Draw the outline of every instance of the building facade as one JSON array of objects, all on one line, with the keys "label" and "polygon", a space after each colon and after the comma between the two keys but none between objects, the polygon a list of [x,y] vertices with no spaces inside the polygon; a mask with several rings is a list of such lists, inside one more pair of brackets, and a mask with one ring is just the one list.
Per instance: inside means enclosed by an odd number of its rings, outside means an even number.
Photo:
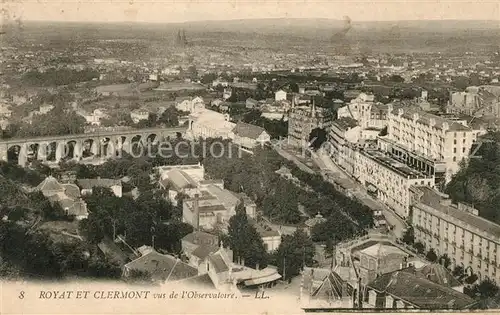
[{"label": "building facade", "polygon": [[453,204],[448,196],[426,187],[412,187],[412,223],[415,234],[415,240],[422,243],[428,249],[433,248],[438,255],[446,254],[450,257],[452,266],[461,266],[470,273],[476,274],[480,280],[491,279],[500,282],[500,226],[478,216],[477,210],[465,204]]},{"label": "building facade", "polygon": [[410,197],[409,188],[413,185],[425,185],[430,187],[434,187],[435,181],[433,176],[417,171],[377,150],[359,148],[354,150],[354,158],[352,162],[354,166],[353,177],[363,184],[371,194],[375,196],[382,202],[395,211],[400,217],[405,218],[409,217],[410,201]]},{"label": "building facade", "polygon": [[312,106],[297,106],[299,107],[292,106],[288,122],[288,144],[294,147],[304,147],[308,144],[311,131],[317,128],[321,128],[327,131],[329,130],[333,117],[332,112],[328,109],[319,107],[318,109],[313,102]]},{"label": "building facade", "polygon": [[[451,181],[451,176],[459,170],[459,164],[461,160],[468,157],[472,145],[483,131],[478,130],[474,130],[470,127],[458,122],[450,120],[418,110],[410,108],[405,109],[400,108],[395,112],[392,106],[389,106],[387,118],[388,122],[387,136],[379,137],[379,148],[383,151],[388,152],[403,159],[407,159],[408,164],[415,163],[417,168],[426,168],[428,171],[434,168],[431,173],[435,171],[444,172],[445,182]],[[427,164],[422,163],[422,159],[429,160]],[[409,159],[412,155],[414,159]]]},{"label": "building facade", "polygon": [[349,117],[343,117],[333,121],[328,131],[328,149],[330,157],[338,164],[342,163],[341,160],[345,155],[346,146],[351,143],[358,143],[361,131],[361,127],[359,127],[357,121]]}]

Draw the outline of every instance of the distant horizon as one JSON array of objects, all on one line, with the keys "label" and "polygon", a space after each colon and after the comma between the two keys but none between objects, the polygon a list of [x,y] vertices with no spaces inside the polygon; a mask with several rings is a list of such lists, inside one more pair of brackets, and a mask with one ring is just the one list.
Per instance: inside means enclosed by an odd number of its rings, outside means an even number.
[{"label": "distant horizon", "polygon": [[50,0],[21,0],[14,2],[4,2],[4,17],[8,20],[62,22],[81,22],[98,23],[131,22],[158,24],[173,24],[199,22],[276,19],[310,19],[339,21],[350,20],[354,23],[361,22],[436,21],[496,21],[500,22],[500,4],[495,2],[472,0],[358,0],[347,1],[335,0],[283,0],[279,2],[262,0],[209,0],[191,1],[169,0],[137,0],[116,2],[112,1],[84,2],[77,0],[66,0],[62,2]]},{"label": "distant horizon", "polygon": [[[321,20],[338,22],[342,22],[345,20],[333,18],[311,18],[289,17],[264,17],[262,18],[244,18],[228,19],[214,20],[216,19],[208,20],[192,20],[180,22],[145,21],[87,21],[83,20],[79,21],[71,20],[72,21],[56,20],[39,20],[35,19],[31,20],[23,20],[23,22],[31,22],[54,23],[54,22],[61,23],[72,23],[95,24],[103,23],[112,24],[162,24],[166,25],[171,24],[184,24],[193,23],[216,22],[244,21],[263,20]],[[354,24],[359,23],[390,23],[413,22],[486,22],[498,23],[500,29],[500,20],[486,19],[464,19],[450,18],[448,19],[416,19],[394,20],[372,20],[350,21]]]}]

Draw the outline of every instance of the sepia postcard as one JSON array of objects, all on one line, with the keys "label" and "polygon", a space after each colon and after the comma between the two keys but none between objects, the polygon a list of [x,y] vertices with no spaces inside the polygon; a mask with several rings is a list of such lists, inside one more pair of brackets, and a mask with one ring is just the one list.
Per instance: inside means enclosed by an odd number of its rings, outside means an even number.
[{"label": "sepia postcard", "polygon": [[500,312],[500,1],[463,0],[321,0],[129,0],[2,0],[0,10],[0,314],[268,314],[404,312]]}]

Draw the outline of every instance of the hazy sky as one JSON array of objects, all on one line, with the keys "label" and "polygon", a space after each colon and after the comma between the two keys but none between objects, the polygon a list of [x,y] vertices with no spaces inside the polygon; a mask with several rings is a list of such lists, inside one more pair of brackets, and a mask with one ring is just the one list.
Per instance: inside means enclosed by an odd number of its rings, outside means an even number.
[{"label": "hazy sky", "polygon": [[342,1],[334,0],[280,0],[276,1],[258,0],[151,0],[131,0],[127,1],[113,0],[3,0],[9,2],[5,7],[9,12],[11,17],[20,17],[24,20],[83,21],[100,21],[175,22],[180,22],[202,20],[217,20],[263,18],[322,18],[341,19],[345,16],[349,16],[353,21],[375,21],[418,20],[425,19],[434,20],[447,19],[480,20],[496,20],[500,22],[500,1],[482,0],[375,0],[346,0]]}]

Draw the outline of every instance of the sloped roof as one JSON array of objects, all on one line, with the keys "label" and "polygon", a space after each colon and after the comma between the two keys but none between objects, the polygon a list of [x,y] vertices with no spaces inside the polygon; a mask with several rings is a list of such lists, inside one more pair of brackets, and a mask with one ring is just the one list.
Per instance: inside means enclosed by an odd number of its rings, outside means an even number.
[{"label": "sloped roof", "polygon": [[206,188],[210,194],[217,198],[217,200],[223,204],[227,207],[233,207],[237,205],[240,201],[234,194],[227,190],[214,185],[208,185]]},{"label": "sloped roof", "polygon": [[179,96],[175,98],[175,102],[182,102],[187,100],[191,101],[193,98],[189,96]]},{"label": "sloped roof", "polygon": [[312,296],[316,298],[321,298],[325,297],[339,299],[347,297],[352,296],[353,289],[348,283],[341,279],[341,277],[336,273],[332,271],[323,281],[321,285],[312,293]]},{"label": "sloped roof", "polygon": [[151,275],[153,279],[162,280],[174,281],[196,276],[198,272],[196,268],[192,267],[173,256],[161,254],[155,251],[151,251],[150,253],[146,254],[139,258],[128,263],[124,267],[130,270],[138,270],[147,272]]},{"label": "sloped roof", "polygon": [[[449,131],[471,131],[471,128],[465,126],[461,124],[454,121],[447,120],[446,118],[428,113],[419,109],[409,107],[403,109],[403,115],[406,119],[413,120],[413,115],[418,113],[418,122],[423,124],[429,126],[432,118],[436,124],[434,126],[438,129],[443,129],[444,123],[448,124]],[[395,113],[397,112],[392,112]]]},{"label": "sloped roof", "polygon": [[348,130],[357,126],[358,126],[358,121],[350,117],[342,117],[338,119],[333,121],[332,124],[336,125],[339,129],[344,130]]},{"label": "sloped roof", "polygon": [[256,220],[252,218],[248,218],[248,223],[253,226],[261,237],[268,237],[279,236],[281,235],[279,231],[264,223],[256,221]]},{"label": "sloped roof", "polygon": [[451,287],[457,287],[462,285],[462,283],[453,277],[452,273],[442,265],[437,263],[432,263],[421,268],[417,270],[417,275],[418,275],[440,285]]},{"label": "sloped roof", "polygon": [[210,255],[218,250],[218,247],[214,245],[210,245],[206,244],[208,245],[201,245],[196,248],[191,254],[201,259],[203,259]]},{"label": "sloped roof", "polygon": [[36,190],[39,190],[43,192],[54,192],[59,191],[63,192],[65,190],[63,186],[57,181],[57,179],[52,176],[49,176],[43,180],[36,188]]},{"label": "sloped roof", "polygon": [[248,103],[254,104],[258,104],[259,102],[256,100],[252,98],[247,98],[246,101]]},{"label": "sloped roof", "polygon": [[117,186],[115,185],[121,186],[121,182],[120,180],[110,179],[78,179],[77,182],[78,186],[79,186],[83,189],[91,189],[94,187],[108,187]]},{"label": "sloped roof", "polygon": [[77,185],[71,184],[63,184],[64,192],[68,197],[73,199],[81,197],[80,196],[80,190]]},{"label": "sloped roof", "polygon": [[172,170],[167,173],[168,181],[170,183],[178,190],[181,190],[187,188],[193,188],[197,187],[197,183],[186,173],[181,170],[175,169],[173,170]]},{"label": "sloped roof", "polygon": [[466,223],[470,226],[490,234],[496,237],[500,237],[500,226],[492,222],[481,217],[465,211],[458,210],[456,206],[442,204],[440,200],[446,199],[436,190],[426,186],[419,186],[412,189],[422,192],[422,196],[416,206],[426,209],[430,208],[444,216],[450,216],[459,221]]},{"label": "sloped roof", "polygon": [[257,139],[265,130],[264,128],[254,125],[245,123],[243,122],[238,122],[232,131],[236,135],[253,139]]},{"label": "sloped roof", "polygon": [[386,257],[390,255],[405,256],[409,256],[407,253],[400,249],[394,246],[387,244],[382,243],[378,243],[359,251],[363,253],[377,258]]},{"label": "sloped roof", "polygon": [[318,213],[314,218],[308,219],[305,223],[306,226],[311,227],[315,226],[316,225],[324,222],[327,221],[319,212]]},{"label": "sloped roof", "polygon": [[405,301],[419,308],[428,309],[464,309],[476,304],[473,299],[466,295],[448,287],[437,284],[429,280],[419,277],[413,273],[405,270],[397,271],[381,275],[369,284],[368,287],[373,289],[378,292],[384,292],[397,298]]},{"label": "sloped roof", "polygon": [[218,236],[208,233],[201,231],[195,231],[191,233],[190,233],[182,238],[183,241],[188,242],[192,244],[197,244],[212,245],[217,246],[218,244]]},{"label": "sloped roof", "polygon": [[209,256],[209,260],[215,271],[218,273],[224,272],[229,270],[229,266],[228,265],[222,256],[219,252],[212,254]]}]

